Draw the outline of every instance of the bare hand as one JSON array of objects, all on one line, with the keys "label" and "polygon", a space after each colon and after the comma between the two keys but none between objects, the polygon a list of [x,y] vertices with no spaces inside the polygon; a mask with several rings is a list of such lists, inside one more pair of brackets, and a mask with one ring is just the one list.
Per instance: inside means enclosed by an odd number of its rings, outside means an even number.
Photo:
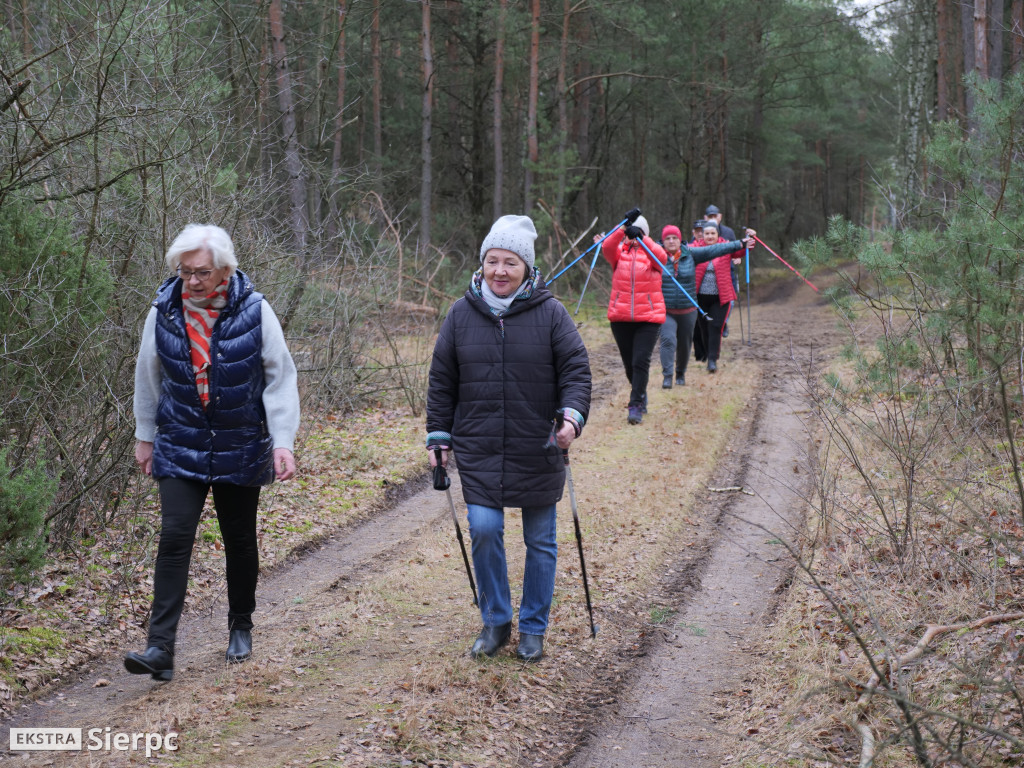
[{"label": "bare hand", "polygon": [[[445,448],[440,448],[441,461],[441,465],[446,468],[448,463],[449,455],[449,449]],[[437,466],[437,455],[436,450],[432,449],[428,451],[430,464],[431,468]]]},{"label": "bare hand", "polygon": [[135,448],[135,460],[141,471],[148,476],[152,476],[153,450],[154,446],[153,442],[141,441],[137,441]]},{"label": "bare hand", "polygon": [[296,465],[292,451],[285,448],[274,448],[274,467],[277,480],[282,481],[292,478],[296,472]]},{"label": "bare hand", "polygon": [[556,435],[556,442],[559,448],[564,450],[568,449],[575,438],[575,430],[572,424],[568,421],[564,421],[562,425],[559,429]]},{"label": "bare hand", "polygon": [[746,232],[746,236],[744,239],[745,246],[749,249],[755,248],[756,244],[756,240],[754,239],[756,235],[756,231],[747,227]]}]

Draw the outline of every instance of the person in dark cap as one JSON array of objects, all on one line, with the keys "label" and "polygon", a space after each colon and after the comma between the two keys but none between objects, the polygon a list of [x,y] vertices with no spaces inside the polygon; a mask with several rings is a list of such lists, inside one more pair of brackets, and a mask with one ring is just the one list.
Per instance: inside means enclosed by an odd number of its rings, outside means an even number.
[{"label": "person in dark cap", "polygon": [[703,231],[705,222],[704,219],[698,219],[693,225],[691,231],[691,240],[689,245],[695,247],[702,247],[704,243]]},{"label": "person in dark cap", "polygon": [[[436,466],[438,450],[445,466],[450,451],[456,452],[468,518],[483,627],[469,654],[477,659],[494,656],[511,638],[513,613],[504,543],[504,508],[521,508],[526,553],[524,577],[518,617],[518,658],[530,662],[540,660],[554,591],[556,560],[556,503],[562,497],[566,474],[561,454],[582,431],[590,407],[591,373],[586,349],[570,314],[545,286],[535,263],[534,244],[537,234],[530,217],[509,214],[496,220],[480,248],[481,267],[472,276],[468,290],[449,310],[438,335],[429,372],[426,427],[431,466]],[[557,413],[563,418],[560,428],[553,430]]]},{"label": "person in dark cap", "polygon": [[722,223],[723,215],[720,209],[714,205],[708,205],[705,211],[705,220],[711,220],[715,221],[718,227],[720,237],[726,240],[733,240],[737,239],[733,230]]}]

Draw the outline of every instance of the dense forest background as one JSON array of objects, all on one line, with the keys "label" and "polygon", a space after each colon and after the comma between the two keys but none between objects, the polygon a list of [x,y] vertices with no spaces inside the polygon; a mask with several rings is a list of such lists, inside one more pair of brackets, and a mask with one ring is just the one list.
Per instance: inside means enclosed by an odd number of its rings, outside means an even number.
[{"label": "dense forest background", "polygon": [[[1013,77],[1022,58],[1021,1],[954,5],[945,0],[901,0],[878,5],[788,0],[734,3],[501,0],[181,2],[4,0],[0,5],[0,334],[0,481],[19,488],[20,507],[8,506],[0,537],[10,553],[3,568],[23,571],[39,548],[37,509],[57,543],[109,522],[132,495],[132,375],[138,330],[157,283],[167,274],[161,255],[181,226],[192,221],[221,223],[233,234],[242,264],[281,314],[302,373],[307,410],[345,408],[388,387],[402,387],[415,410],[419,383],[387,331],[416,307],[439,311],[459,292],[491,218],[506,212],[530,213],[542,235],[539,264],[550,272],[586,234],[616,223],[621,212],[639,203],[653,226],[690,221],[715,202],[734,226],[751,225],[778,247],[825,232],[830,217],[868,228],[936,226],[936,208],[925,200],[953,201],[958,192],[925,152],[936,135],[980,145],[986,133],[977,117]],[[384,336],[397,357],[388,367],[368,364],[365,350],[373,334]],[[567,276],[563,291],[582,283],[583,273]]]}]

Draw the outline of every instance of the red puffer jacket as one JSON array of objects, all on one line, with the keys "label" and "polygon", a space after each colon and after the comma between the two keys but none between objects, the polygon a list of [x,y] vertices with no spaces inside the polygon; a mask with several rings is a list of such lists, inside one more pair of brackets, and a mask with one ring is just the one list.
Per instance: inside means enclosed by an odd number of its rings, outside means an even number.
[{"label": "red puffer jacket", "polygon": [[[714,264],[714,270],[718,291],[720,305],[733,301],[737,299],[731,277],[731,258],[744,255],[742,251],[736,251],[714,259],[710,262],[701,263],[696,265],[696,283],[698,292],[709,264]],[[718,242],[730,242],[720,237]]]},{"label": "red puffer jacket", "polygon": [[[606,317],[611,321],[664,323],[666,312],[662,289],[661,269],[639,243],[624,240],[624,231],[620,228],[611,234],[602,244],[602,253],[613,269],[612,289]],[[662,247],[648,236],[644,236],[643,241],[658,260],[667,263],[667,255]]]}]

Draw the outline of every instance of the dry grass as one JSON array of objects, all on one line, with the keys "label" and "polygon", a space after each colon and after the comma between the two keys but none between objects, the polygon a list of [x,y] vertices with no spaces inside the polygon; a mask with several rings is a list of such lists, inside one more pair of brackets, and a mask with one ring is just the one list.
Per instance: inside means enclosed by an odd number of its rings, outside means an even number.
[{"label": "dry grass", "polygon": [[[491,766],[556,765],[576,747],[588,707],[607,702],[626,679],[659,616],[659,583],[666,563],[688,552],[696,559],[717,533],[716,521],[706,519],[694,497],[728,446],[731,431],[761,384],[754,364],[726,360],[714,378],[696,370],[688,388],[652,389],[650,413],[639,428],[625,424],[626,384],[605,322],[593,317],[582,328],[595,367],[596,402],[583,438],[573,447],[572,460],[591,589],[600,634],[591,641],[567,497],[559,509],[559,571],[544,663],[523,666],[509,649],[483,664],[465,655],[480,627],[449,521],[404,544],[387,570],[374,570],[354,586],[308,596],[297,625],[261,633],[259,657],[237,668],[220,668],[211,675],[187,675],[144,696],[132,716],[136,730],[148,723],[181,731],[183,748],[174,758],[177,765],[264,765],[301,764]],[[323,538],[381,505],[387,487],[423,472],[422,419],[395,407],[314,426],[299,457],[303,480],[276,487],[266,497],[261,531],[264,564],[281,563],[306,540]],[[217,537],[197,544],[191,602],[209,600],[222,579]],[[515,601],[522,574],[521,522],[509,513],[506,539]],[[99,652],[117,652],[139,640],[141,631],[131,628],[108,639]],[[141,601],[137,621],[149,605]]]},{"label": "dry grass", "polygon": [[[548,661],[525,667],[508,649],[484,664],[465,655],[479,626],[449,522],[416,539],[387,570],[319,605],[280,666],[303,669],[302,674],[283,673],[290,685],[276,687],[235,679],[229,684],[236,698],[212,709],[202,721],[189,721],[187,763],[229,741],[240,744],[247,765],[269,764],[272,751],[300,747],[305,758],[350,765],[439,765],[506,766],[556,763],[575,746],[583,703],[602,701],[625,677],[650,628],[654,595],[665,561],[690,547],[699,551],[716,527],[693,506],[693,492],[701,486],[728,442],[728,426],[756,390],[758,372],[736,363],[692,387],[652,394],[651,412],[641,428],[626,425],[622,388],[595,408],[583,439],[574,446],[573,462],[590,582],[601,633],[591,641],[567,499],[561,510],[559,526],[559,569],[546,649]],[[506,538],[514,596],[522,575],[521,523],[509,513]],[[271,674],[271,668],[253,667],[256,675]],[[260,715],[253,720],[253,699]]]},{"label": "dry grass", "polygon": [[[951,625],[994,614],[1022,611],[1024,529],[1004,451],[992,449],[1000,440],[959,416],[963,432],[948,424],[940,441],[921,449],[929,424],[949,414],[937,408],[909,420],[913,441],[881,440],[900,428],[892,413],[913,412],[914,396],[885,401],[867,390],[855,389],[844,400],[843,426],[850,430],[847,450],[841,452],[822,429],[817,472],[823,487],[811,504],[817,514],[807,520],[792,585],[781,597],[761,648],[765,664],[753,670],[751,702],[722,723],[727,730],[750,735],[749,746],[736,762],[745,766],[858,764],[863,746],[857,726],[868,725],[877,741],[873,766],[898,768],[922,764],[911,745],[906,712],[897,703],[904,700],[926,743],[922,750],[935,765],[1018,766],[1024,758],[1019,662],[1024,656],[1024,621],[1015,621],[942,635],[922,658],[885,678],[892,694],[861,698],[874,670],[913,649],[928,625]],[[901,542],[883,516],[910,520],[909,535]],[[918,451],[912,474],[914,502],[905,505],[910,447]],[[832,372],[850,383],[851,368],[837,363]],[[921,381],[923,392],[936,382]]]}]

